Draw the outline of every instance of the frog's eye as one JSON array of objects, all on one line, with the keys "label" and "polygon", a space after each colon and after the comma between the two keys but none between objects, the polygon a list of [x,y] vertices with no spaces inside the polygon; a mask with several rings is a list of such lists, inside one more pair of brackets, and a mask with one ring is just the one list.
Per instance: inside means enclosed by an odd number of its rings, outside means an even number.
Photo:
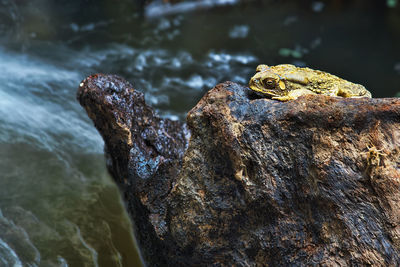
[{"label": "frog's eye", "polygon": [[264,81],[263,79],[263,84],[266,88],[271,89],[275,88],[275,81],[272,79],[265,79]]}]

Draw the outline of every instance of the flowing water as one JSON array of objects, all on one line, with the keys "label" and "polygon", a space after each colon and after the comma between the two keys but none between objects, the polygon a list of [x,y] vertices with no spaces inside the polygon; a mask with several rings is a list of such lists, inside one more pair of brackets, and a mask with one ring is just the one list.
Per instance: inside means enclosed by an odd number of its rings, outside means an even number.
[{"label": "flowing water", "polygon": [[[0,0],[0,266],[140,266],[140,256],[136,249],[131,225],[126,214],[117,189],[106,171],[103,155],[103,141],[75,99],[75,94],[80,81],[90,74],[98,72],[119,74],[134,84],[135,88],[145,92],[147,101],[163,116],[175,119],[184,119],[186,113],[208,89],[225,80],[246,84],[258,63],[274,64],[289,63],[321,69],[366,86],[375,97],[391,97],[400,92],[400,13],[398,7],[390,7],[383,1],[261,1],[248,2],[223,1],[214,6],[208,2],[198,5],[163,6],[153,3],[144,14],[136,12],[129,1],[81,1],[74,3],[63,1],[57,5],[45,0],[23,1]],[[391,6],[396,6],[396,1],[391,1]]]}]

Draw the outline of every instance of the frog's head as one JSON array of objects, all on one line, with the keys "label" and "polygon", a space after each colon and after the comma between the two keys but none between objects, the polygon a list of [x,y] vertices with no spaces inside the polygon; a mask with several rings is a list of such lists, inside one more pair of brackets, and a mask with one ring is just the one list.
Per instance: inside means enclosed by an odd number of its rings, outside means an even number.
[{"label": "frog's head", "polygon": [[283,78],[279,75],[271,70],[267,65],[259,65],[256,70],[256,74],[250,79],[249,84],[250,89],[256,92],[272,97],[282,96],[287,95],[286,85]]}]

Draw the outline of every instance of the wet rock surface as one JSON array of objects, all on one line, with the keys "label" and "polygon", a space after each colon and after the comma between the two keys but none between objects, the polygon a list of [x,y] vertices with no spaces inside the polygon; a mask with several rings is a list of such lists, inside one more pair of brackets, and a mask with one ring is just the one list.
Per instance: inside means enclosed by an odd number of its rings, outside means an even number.
[{"label": "wet rock surface", "polygon": [[294,101],[284,102],[257,98],[247,88],[231,82],[221,83],[208,92],[188,114],[187,121],[191,134],[189,143],[185,124],[158,118],[144,102],[143,95],[133,90],[132,86],[117,76],[95,75],[84,80],[78,91],[78,98],[104,138],[108,168],[121,189],[129,211],[135,224],[136,236],[145,261],[151,266],[304,266],[314,265],[331,266],[398,266],[400,262],[400,208],[400,99],[355,99],[314,95],[304,96]]}]

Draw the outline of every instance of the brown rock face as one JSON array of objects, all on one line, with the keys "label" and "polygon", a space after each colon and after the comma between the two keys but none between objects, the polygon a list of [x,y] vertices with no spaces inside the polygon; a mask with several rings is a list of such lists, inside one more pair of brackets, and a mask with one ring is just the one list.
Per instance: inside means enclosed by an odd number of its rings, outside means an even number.
[{"label": "brown rock face", "polygon": [[127,205],[128,211],[134,223],[136,236],[144,258],[151,264],[164,265],[169,256],[164,246],[168,245],[162,240],[169,234],[167,222],[165,222],[168,210],[166,199],[170,192],[181,167],[183,154],[187,146],[189,133],[184,124],[166,119],[162,119],[156,116],[150,107],[145,104],[143,94],[134,90],[130,84],[120,77],[113,75],[96,74],[85,79],[80,85],[77,96],[78,100],[85,109],[105,141],[105,153],[107,161],[107,166],[111,174],[120,188]]},{"label": "brown rock face", "polygon": [[218,85],[206,94],[188,114],[187,122],[191,132],[190,142],[187,147],[187,132],[184,125],[157,117],[144,103],[142,95],[132,89],[131,85],[116,76],[95,75],[86,79],[79,88],[78,97],[105,140],[109,169],[123,193],[136,228],[136,235],[145,260],[151,266],[329,266],[399,266],[400,260],[400,99],[356,99],[311,95],[287,102],[254,98],[248,88],[229,82]]}]

